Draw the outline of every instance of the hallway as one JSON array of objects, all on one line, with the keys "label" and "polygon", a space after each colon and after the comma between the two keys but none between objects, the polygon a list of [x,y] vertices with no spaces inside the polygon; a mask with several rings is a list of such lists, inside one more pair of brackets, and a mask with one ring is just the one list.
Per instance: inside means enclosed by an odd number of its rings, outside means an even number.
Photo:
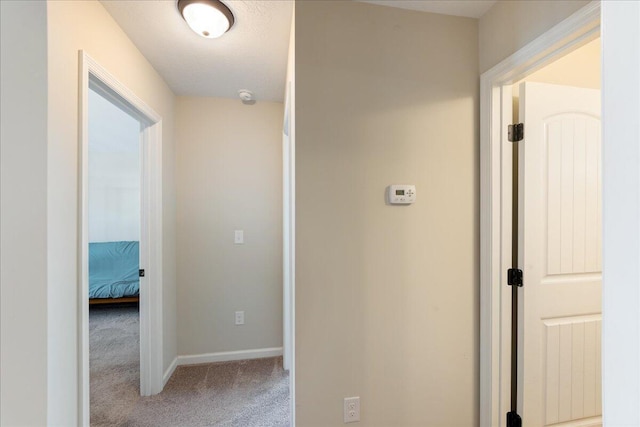
[{"label": "hallway", "polygon": [[91,308],[90,317],[91,375],[91,425],[103,427],[112,426],[177,426],[200,427],[209,426],[284,427],[289,425],[289,399],[288,374],[282,370],[282,357],[216,363],[178,367],[161,394],[149,397],[139,397],[139,327],[137,306]]}]

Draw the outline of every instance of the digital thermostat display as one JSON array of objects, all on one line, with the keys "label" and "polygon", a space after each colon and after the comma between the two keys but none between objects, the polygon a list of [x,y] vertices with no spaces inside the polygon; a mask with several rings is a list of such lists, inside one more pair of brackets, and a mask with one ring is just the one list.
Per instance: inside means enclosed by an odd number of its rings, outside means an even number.
[{"label": "digital thermostat display", "polygon": [[388,188],[388,200],[389,204],[399,204],[403,205],[415,203],[416,199],[416,190],[415,185],[390,185]]}]

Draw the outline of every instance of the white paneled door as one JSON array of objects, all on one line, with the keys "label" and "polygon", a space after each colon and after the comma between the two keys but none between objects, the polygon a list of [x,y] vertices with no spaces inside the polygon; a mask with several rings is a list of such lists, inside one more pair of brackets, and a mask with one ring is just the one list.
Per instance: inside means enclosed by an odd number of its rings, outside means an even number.
[{"label": "white paneled door", "polygon": [[524,287],[520,290],[518,395],[519,411],[526,427],[551,426],[593,426],[601,424],[601,278],[602,260],[600,91],[596,90],[537,83],[522,83],[520,87],[520,121],[524,123],[525,139],[519,146],[519,225],[518,263],[524,274]]}]

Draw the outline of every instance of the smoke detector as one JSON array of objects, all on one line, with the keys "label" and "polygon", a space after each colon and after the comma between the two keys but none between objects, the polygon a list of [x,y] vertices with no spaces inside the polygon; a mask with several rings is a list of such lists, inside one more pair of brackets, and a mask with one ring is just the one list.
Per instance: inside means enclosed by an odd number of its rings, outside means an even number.
[{"label": "smoke detector", "polygon": [[252,105],[256,103],[255,97],[252,91],[244,89],[238,90],[238,94],[243,104],[248,105]]}]

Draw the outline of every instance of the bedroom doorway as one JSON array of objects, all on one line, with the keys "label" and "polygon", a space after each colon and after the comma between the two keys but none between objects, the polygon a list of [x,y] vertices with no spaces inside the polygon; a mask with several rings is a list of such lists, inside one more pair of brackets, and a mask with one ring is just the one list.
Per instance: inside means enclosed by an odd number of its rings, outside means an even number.
[{"label": "bedroom doorway", "polygon": [[84,52],[80,51],[80,152],[79,215],[80,219],[79,244],[79,392],[81,424],[99,423],[106,413],[116,411],[117,416],[126,417],[127,407],[133,405],[140,397],[159,393],[163,389],[162,342],[162,187],[161,146],[162,118]]},{"label": "bedroom doorway", "polygon": [[144,124],[101,94],[90,85],[88,96],[88,188],[89,290],[90,424],[98,424],[107,419],[117,419],[125,414],[127,405],[136,401],[140,393],[140,332],[139,309],[141,205],[141,134]]}]

